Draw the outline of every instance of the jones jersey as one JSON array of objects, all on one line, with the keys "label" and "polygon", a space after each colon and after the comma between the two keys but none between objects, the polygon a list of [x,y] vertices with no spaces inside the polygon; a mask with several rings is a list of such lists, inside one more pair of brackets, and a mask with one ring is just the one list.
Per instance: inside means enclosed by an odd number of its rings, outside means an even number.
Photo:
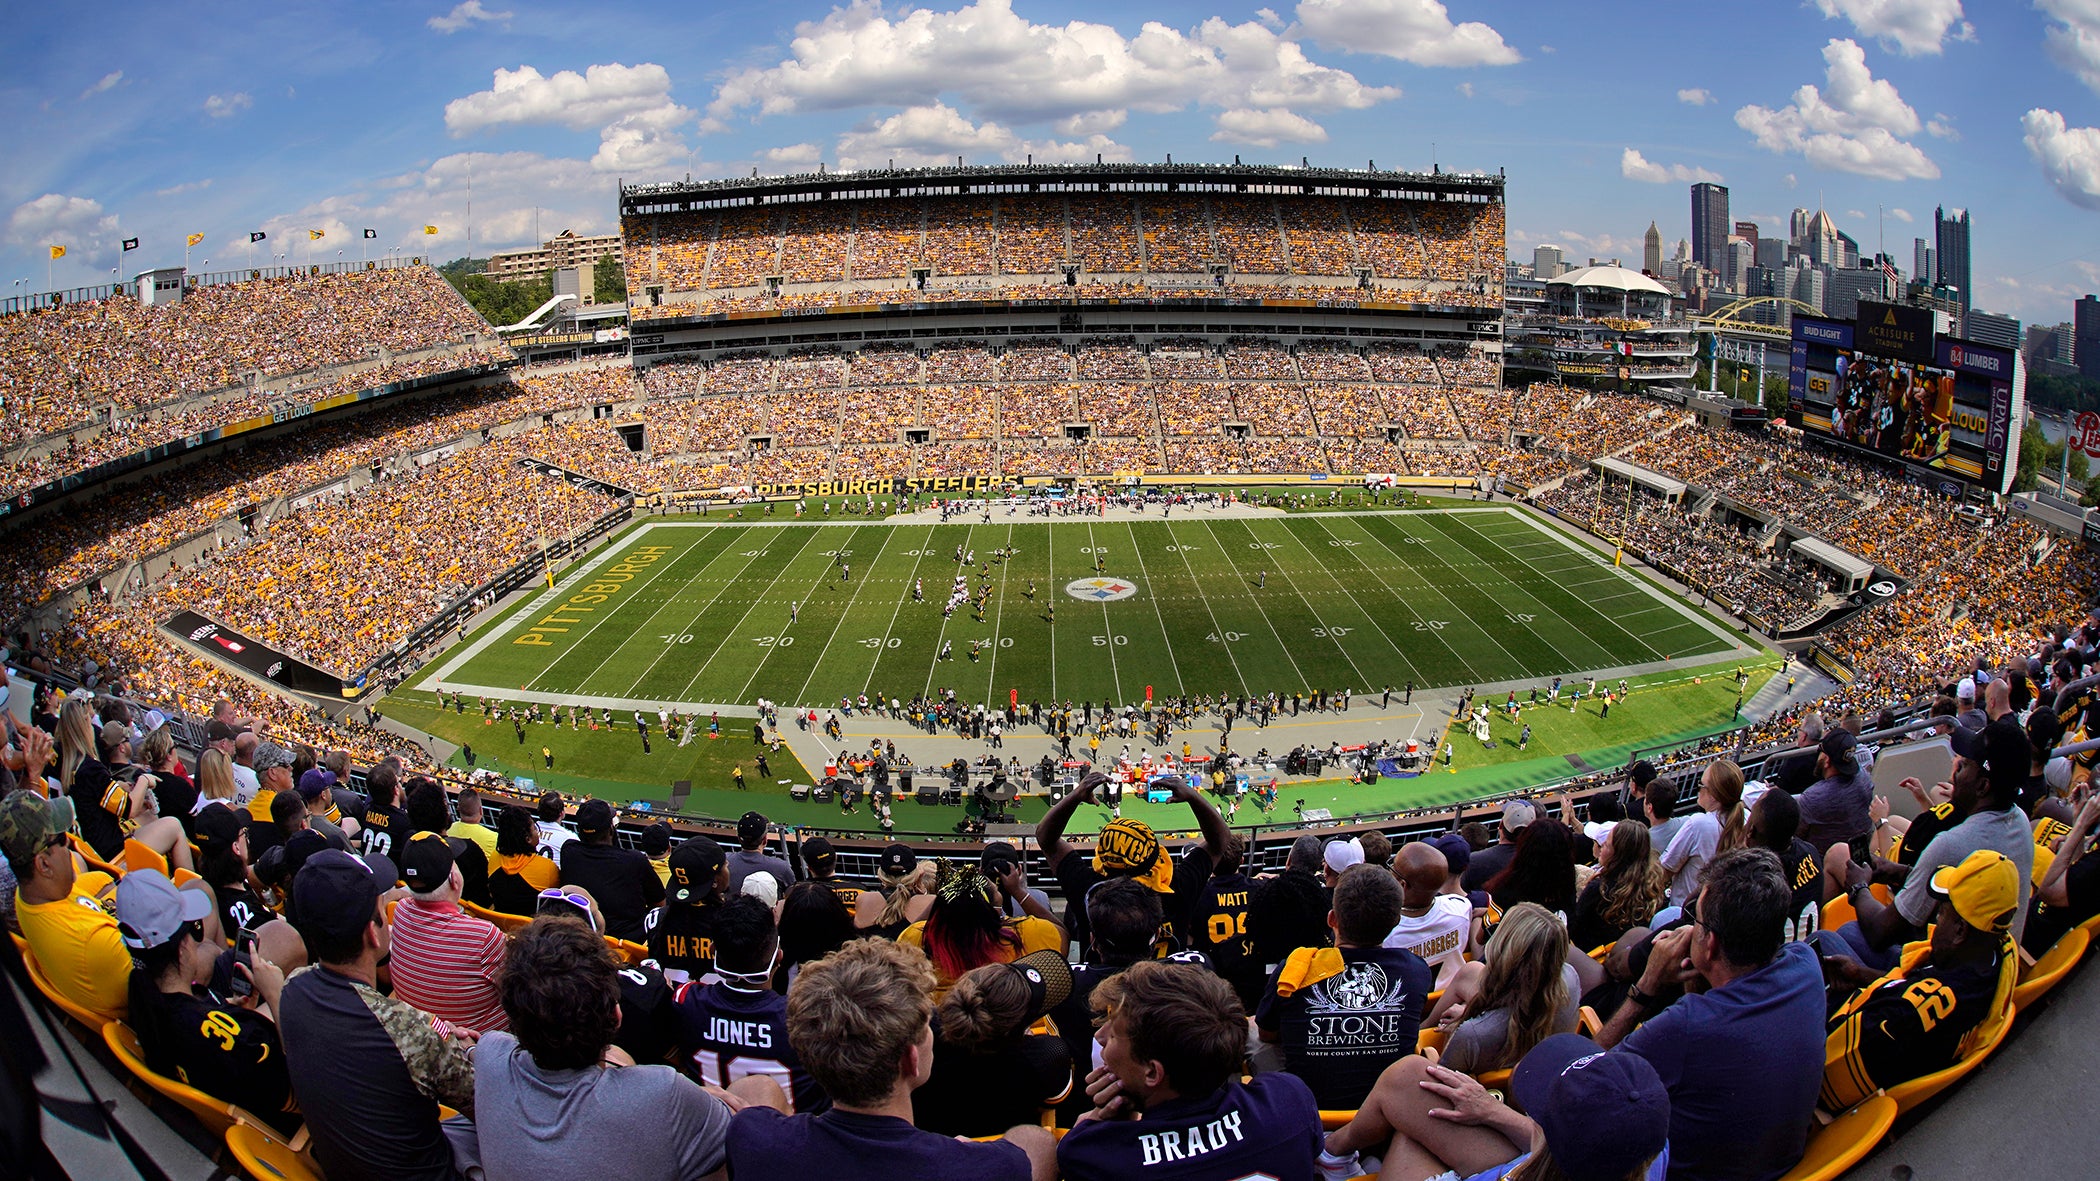
[{"label": "jones jersey", "polygon": [[702,1083],[726,1088],[740,1078],[757,1075],[774,1079],[789,1095],[797,1112],[819,1111],[827,1104],[822,1091],[803,1069],[787,1037],[786,998],[773,990],[735,988],[725,981],[709,984],[690,982],[678,987],[675,1006],[680,1052]]}]

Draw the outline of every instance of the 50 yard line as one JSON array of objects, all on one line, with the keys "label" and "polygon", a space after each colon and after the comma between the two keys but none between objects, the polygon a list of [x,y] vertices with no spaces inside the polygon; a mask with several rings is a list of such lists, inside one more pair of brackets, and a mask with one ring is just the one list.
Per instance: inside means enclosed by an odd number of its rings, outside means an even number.
[{"label": "50 yard line", "polygon": [[[1110,654],[1112,679],[1116,687],[1116,693],[1119,704],[1129,702],[1122,692],[1118,664],[1115,654],[1115,642],[1116,634],[1109,620],[1107,601],[1103,600],[1099,604],[1103,613],[1106,645]],[[1097,569],[1106,563],[1101,562],[1100,555],[1101,551],[1094,533],[1092,522],[1088,521],[1089,541],[1097,543],[1093,546]]]}]

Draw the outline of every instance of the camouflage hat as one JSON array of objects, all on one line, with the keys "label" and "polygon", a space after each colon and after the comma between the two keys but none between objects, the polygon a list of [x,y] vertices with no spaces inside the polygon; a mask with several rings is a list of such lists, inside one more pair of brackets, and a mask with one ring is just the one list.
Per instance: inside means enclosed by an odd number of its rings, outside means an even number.
[{"label": "camouflage hat", "polygon": [[270,770],[280,767],[289,769],[296,764],[297,754],[289,748],[278,744],[265,742],[258,747],[251,760],[251,769],[259,776]]},{"label": "camouflage hat", "polygon": [[44,850],[50,837],[66,835],[73,828],[75,820],[74,802],[70,798],[49,799],[34,791],[17,789],[0,802],[0,850],[11,864],[26,864]]}]

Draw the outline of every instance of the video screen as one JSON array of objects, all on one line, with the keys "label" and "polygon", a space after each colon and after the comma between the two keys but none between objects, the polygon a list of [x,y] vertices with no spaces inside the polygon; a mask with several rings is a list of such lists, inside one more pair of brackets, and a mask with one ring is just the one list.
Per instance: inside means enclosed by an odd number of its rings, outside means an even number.
[{"label": "video screen", "polygon": [[1853,324],[1798,315],[1794,322],[1789,385],[1799,428],[1849,445],[2002,492],[2010,484],[2014,438],[2011,430],[2016,365],[2011,352],[1943,337],[1932,340],[1933,363],[1891,357],[1855,348]]},{"label": "video screen", "polygon": [[1955,375],[1951,372],[1917,364],[1879,359],[1841,350],[1834,355],[1831,387],[1834,391],[1829,433],[1832,437],[1912,462],[1944,469],[1954,443]]}]

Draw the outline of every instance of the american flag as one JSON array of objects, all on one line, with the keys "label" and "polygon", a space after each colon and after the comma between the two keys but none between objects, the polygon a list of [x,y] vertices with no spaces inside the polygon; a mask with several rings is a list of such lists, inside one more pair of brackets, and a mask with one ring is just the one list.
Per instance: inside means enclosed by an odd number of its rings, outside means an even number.
[{"label": "american flag", "polygon": [[1901,276],[1891,261],[1884,255],[1880,261],[1880,268],[1886,278],[1887,283],[1892,290],[1901,291]]}]

